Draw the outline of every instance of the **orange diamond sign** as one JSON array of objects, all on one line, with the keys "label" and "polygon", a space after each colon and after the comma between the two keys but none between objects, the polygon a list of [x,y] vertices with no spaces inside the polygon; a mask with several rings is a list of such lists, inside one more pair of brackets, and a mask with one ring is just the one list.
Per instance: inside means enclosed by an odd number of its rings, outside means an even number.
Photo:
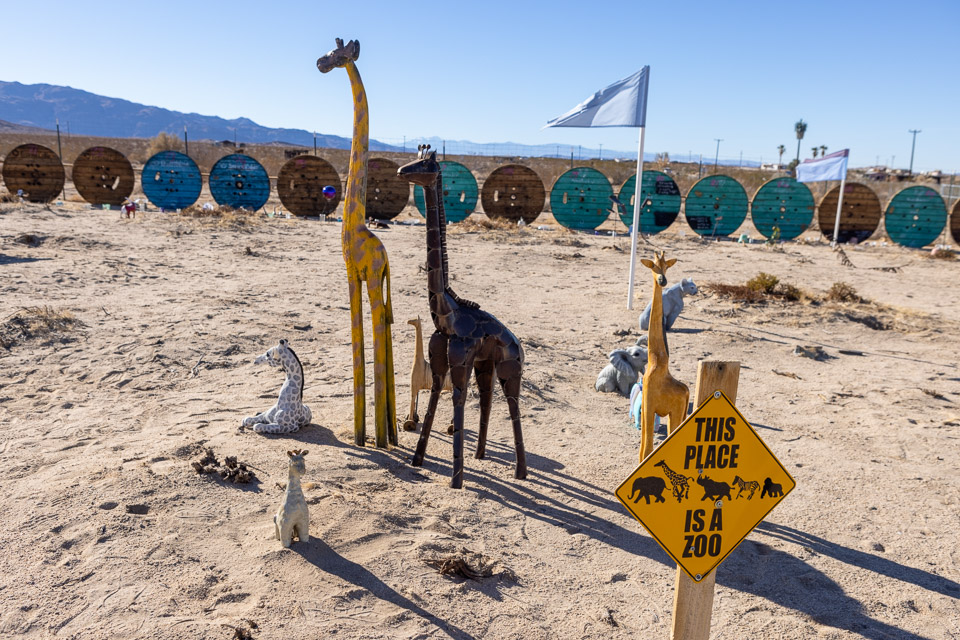
[{"label": "orange diamond sign", "polygon": [[617,497],[687,574],[698,583],[718,566],[795,486],[795,482],[753,428],[724,394],[718,390],[688,417],[616,490]]}]

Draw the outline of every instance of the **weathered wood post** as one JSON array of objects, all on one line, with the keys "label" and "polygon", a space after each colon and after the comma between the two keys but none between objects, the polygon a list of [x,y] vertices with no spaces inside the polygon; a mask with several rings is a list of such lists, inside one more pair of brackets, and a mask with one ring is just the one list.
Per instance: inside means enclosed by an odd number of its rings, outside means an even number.
[{"label": "weathered wood post", "polygon": [[[716,571],[712,572],[699,583],[694,582],[678,565],[676,575],[671,640],[709,640]],[[700,361],[698,365],[696,387],[694,397],[694,408],[698,407],[716,391],[722,391],[734,404],[737,397],[740,363],[735,361]],[[670,433],[675,430],[677,425],[670,424]]]}]

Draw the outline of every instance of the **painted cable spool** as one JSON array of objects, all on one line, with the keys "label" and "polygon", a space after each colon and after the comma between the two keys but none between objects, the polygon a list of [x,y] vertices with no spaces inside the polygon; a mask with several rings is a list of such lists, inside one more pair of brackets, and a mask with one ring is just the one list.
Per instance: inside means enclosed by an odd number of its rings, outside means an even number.
[{"label": "painted cable spool", "polygon": [[197,164],[188,156],[176,151],[169,150],[159,152],[146,161],[141,173],[141,184],[143,192],[150,202],[159,208],[166,210],[184,209],[194,204],[199,198],[202,188],[202,178]]},{"label": "painted cable spool", "polygon": [[399,164],[384,158],[373,158],[368,161],[367,175],[366,216],[382,220],[390,220],[397,216],[408,203],[410,195],[410,183],[397,175]]},{"label": "painted cable spool", "polygon": [[[642,181],[639,231],[645,234],[655,234],[668,228],[676,219],[680,211],[682,199],[679,188],[674,180],[663,172],[644,169]],[[620,220],[629,228],[633,223],[635,197],[636,173],[627,179],[620,188],[618,198],[624,207],[619,213]]]},{"label": "painted cable spool", "polygon": [[119,206],[132,194],[135,183],[134,173],[130,162],[122,153],[109,147],[95,146],[85,150],[75,159],[72,169],[72,180],[77,191],[84,200],[93,205],[108,205]]},{"label": "painted cable spool", "polygon": [[754,226],[760,234],[769,239],[773,237],[775,227],[779,229],[779,237],[783,240],[794,239],[803,233],[812,223],[815,210],[815,200],[809,188],[804,184],[791,177],[780,177],[767,182],[758,189],[751,202],[751,216]]},{"label": "painted cable spool", "polygon": [[692,186],[686,196],[685,209],[685,216],[689,225],[697,234],[707,236],[727,236],[735,232],[745,220],[748,207],[747,193],[739,182],[727,175],[712,175],[704,178]]},{"label": "painted cable spool", "polygon": [[[879,225],[881,214],[881,207],[879,198],[868,186],[858,183],[846,183],[845,188],[837,242],[846,243],[853,239],[860,243],[871,236]],[[832,240],[834,233],[840,186],[837,185],[825,194],[818,206],[818,218],[820,230],[825,237]]]},{"label": "painted cable spool", "polygon": [[35,144],[24,144],[15,148],[8,153],[3,163],[2,176],[8,191],[14,195],[22,189],[25,200],[36,203],[45,203],[53,201],[63,190],[65,182],[65,170],[59,157],[49,148]]},{"label": "painted cable spool", "polygon": [[603,173],[588,167],[579,167],[567,171],[558,178],[551,189],[550,202],[553,216],[560,225],[575,230],[593,230],[605,221],[609,215],[611,203],[610,198],[613,193],[612,185]]},{"label": "painted cable spool", "polygon": [[[467,167],[459,163],[450,161],[441,161],[442,185],[442,192],[441,196],[447,223],[453,223],[463,221],[475,210],[478,198],[478,188],[476,179]],[[421,216],[425,216],[426,209],[423,189],[419,186],[414,186],[414,203]]]},{"label": "painted cable spool", "polygon": [[945,227],[947,220],[947,209],[942,197],[933,189],[923,186],[912,186],[899,191],[889,202],[884,213],[884,223],[887,234],[893,242],[906,247],[920,248],[936,240]]},{"label": "painted cable spool", "polygon": [[484,212],[491,219],[504,219],[515,222],[522,220],[528,224],[533,222],[544,209],[546,191],[543,182],[537,173],[529,167],[516,164],[509,164],[497,168],[485,179],[481,194],[481,201]]},{"label": "painted cable spool", "polygon": [[950,231],[953,238],[956,243],[960,244],[960,199],[953,206],[950,219]]},{"label": "painted cable spool", "polygon": [[[280,169],[277,179],[277,189],[279,198],[283,206],[295,216],[317,216],[333,214],[342,198],[342,184],[338,173],[330,163],[319,157],[311,155],[299,155],[287,161]],[[336,191],[335,197],[329,199],[325,197],[322,190],[326,186],[333,186]]]},{"label": "painted cable spool", "polygon": [[209,188],[214,199],[220,206],[229,206],[236,209],[242,208],[252,211],[260,209],[268,200],[270,193],[270,180],[264,167],[254,159],[244,154],[232,154],[223,157],[214,164],[209,177]]}]

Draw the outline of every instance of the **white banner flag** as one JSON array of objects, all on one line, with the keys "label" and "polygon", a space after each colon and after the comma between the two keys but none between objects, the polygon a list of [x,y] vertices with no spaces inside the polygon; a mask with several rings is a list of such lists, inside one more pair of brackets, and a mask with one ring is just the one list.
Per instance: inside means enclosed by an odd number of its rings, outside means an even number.
[{"label": "white banner flag", "polygon": [[649,66],[644,66],[640,71],[601,90],[566,113],[548,122],[545,127],[644,127],[645,123]]},{"label": "white banner flag", "polygon": [[834,180],[840,181],[846,179],[849,149],[845,149],[825,156],[819,159],[808,159],[796,166],[797,182],[812,182]]}]

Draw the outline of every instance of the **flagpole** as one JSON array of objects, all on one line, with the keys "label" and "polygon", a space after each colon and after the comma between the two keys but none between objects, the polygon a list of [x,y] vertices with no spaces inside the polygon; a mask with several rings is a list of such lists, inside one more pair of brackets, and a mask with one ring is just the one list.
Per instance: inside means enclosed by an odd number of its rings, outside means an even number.
[{"label": "flagpole", "polygon": [[635,269],[638,237],[639,231],[640,209],[641,207],[644,141],[645,127],[639,127],[639,135],[637,169],[635,189],[633,220],[631,232],[631,254],[629,271],[628,294],[628,300],[627,307],[629,311],[633,309]]},{"label": "flagpole", "polygon": [[842,206],[845,187],[845,175],[841,180],[839,196],[833,238],[831,246],[834,247],[837,245]]}]

